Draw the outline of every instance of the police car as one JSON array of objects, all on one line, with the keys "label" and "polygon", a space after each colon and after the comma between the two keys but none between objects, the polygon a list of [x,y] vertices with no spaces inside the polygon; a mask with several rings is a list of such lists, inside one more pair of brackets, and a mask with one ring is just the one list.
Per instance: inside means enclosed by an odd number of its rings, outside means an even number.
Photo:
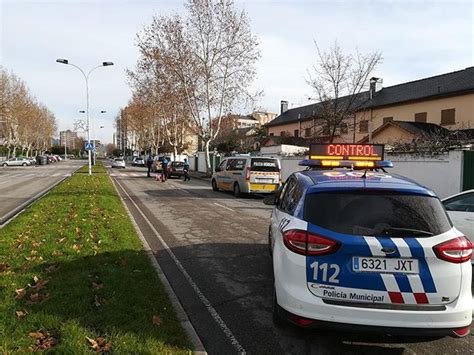
[{"label": "police car", "polygon": [[472,319],[471,264],[472,244],[464,235],[453,227],[440,201],[433,192],[409,179],[386,172],[385,168],[391,167],[393,163],[383,160],[383,145],[330,144],[310,146],[310,159],[300,162],[307,170],[293,173],[271,203],[277,204],[272,213],[269,231],[269,247],[273,257],[274,285],[273,309],[275,323],[290,322],[302,327],[321,326],[358,331],[379,331],[390,334],[452,336],[460,337],[468,335]]}]

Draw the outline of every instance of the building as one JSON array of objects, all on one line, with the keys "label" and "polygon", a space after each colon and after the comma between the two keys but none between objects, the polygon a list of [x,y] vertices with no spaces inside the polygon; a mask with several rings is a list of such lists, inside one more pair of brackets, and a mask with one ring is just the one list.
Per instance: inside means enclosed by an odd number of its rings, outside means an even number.
[{"label": "building", "polygon": [[[370,89],[359,94],[354,101],[357,106],[355,117],[341,124],[334,138],[334,142],[372,141],[372,135],[377,128],[390,121],[401,121],[423,123],[431,123],[450,130],[466,129],[474,127],[474,66],[466,69],[383,88],[381,78],[371,78]],[[318,112],[321,112],[322,104],[318,103],[290,109],[286,101],[281,101],[281,114],[265,125],[270,136],[289,136],[310,138],[316,136],[315,129],[318,118]],[[347,100],[348,96],[338,99]]]},{"label": "building", "polygon": [[67,131],[60,131],[59,134],[59,145],[63,147],[66,145],[67,150],[68,149],[81,149],[82,147],[77,146],[78,137],[76,132],[69,130],[65,130]]}]

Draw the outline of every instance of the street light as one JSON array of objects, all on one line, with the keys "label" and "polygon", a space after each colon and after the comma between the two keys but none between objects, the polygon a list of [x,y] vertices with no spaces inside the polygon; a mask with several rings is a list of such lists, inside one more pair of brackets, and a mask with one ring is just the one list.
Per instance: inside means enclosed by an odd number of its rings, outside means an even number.
[{"label": "street light", "polygon": [[[71,65],[80,71],[83,75],[85,80],[86,88],[86,103],[87,125],[87,139],[90,146],[91,141],[91,137],[89,107],[89,89],[88,82],[90,74],[96,69],[102,67],[111,66],[115,64],[112,62],[102,62],[102,64],[96,66],[89,70],[87,74],[78,66],[69,62],[67,59],[57,59],[56,62],[63,64]],[[93,174],[92,173],[92,167],[91,150],[88,150],[89,175]]]}]

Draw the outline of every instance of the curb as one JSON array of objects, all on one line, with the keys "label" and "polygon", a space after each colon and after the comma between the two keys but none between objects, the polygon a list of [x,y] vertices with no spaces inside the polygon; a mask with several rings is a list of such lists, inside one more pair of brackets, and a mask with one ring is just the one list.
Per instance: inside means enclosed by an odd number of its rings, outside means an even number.
[{"label": "curb", "polygon": [[119,192],[115,181],[108,175],[113,184],[114,187],[125,208],[128,215],[143,245],[143,247],[149,258],[151,263],[164,287],[165,291],[167,294],[176,313],[176,315],[180,324],[185,331],[194,347],[193,353],[198,354],[207,354],[202,342],[187,315],[177,296],[171,286],[166,276],[162,270],[149,245],[132,215],[125,201]]}]

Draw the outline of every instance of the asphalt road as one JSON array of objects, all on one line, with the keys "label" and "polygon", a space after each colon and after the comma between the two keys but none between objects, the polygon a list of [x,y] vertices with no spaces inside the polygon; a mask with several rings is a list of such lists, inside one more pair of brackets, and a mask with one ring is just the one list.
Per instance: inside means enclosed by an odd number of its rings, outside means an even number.
[{"label": "asphalt road", "polygon": [[236,199],[231,194],[212,191],[207,182],[193,179],[189,182],[175,179],[162,183],[146,177],[146,170],[142,168],[129,168],[119,171],[110,169],[110,173],[171,284],[208,352],[212,354],[232,353],[244,351],[251,353],[334,354],[344,353],[395,354],[457,353],[462,354],[474,353],[474,334],[461,339],[448,338],[436,339],[426,339],[415,336],[408,338],[317,330],[302,330],[289,327],[277,328],[273,325],[271,314],[272,278],[271,260],[267,250],[267,233],[271,208],[263,204],[262,199],[258,197]]},{"label": "asphalt road", "polygon": [[0,167],[0,225],[10,218],[11,213],[17,209],[28,203],[37,195],[53,186],[66,177],[70,176],[76,169],[85,164],[84,161],[79,161],[69,160],[47,165],[20,167]]}]

